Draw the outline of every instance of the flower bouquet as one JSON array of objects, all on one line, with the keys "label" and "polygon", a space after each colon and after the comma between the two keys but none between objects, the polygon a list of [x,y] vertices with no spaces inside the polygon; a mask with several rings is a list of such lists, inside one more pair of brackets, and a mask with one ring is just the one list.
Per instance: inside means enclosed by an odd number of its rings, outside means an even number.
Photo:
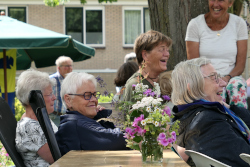
[{"label": "flower bouquet", "polygon": [[142,85],[142,77],[138,76],[138,84],[133,85],[133,93],[132,97],[135,102],[130,101],[128,102],[119,102],[119,109],[125,111],[126,116],[125,127],[125,136],[127,143],[127,147],[140,151],[142,155],[143,162],[162,162],[163,158],[163,149],[170,148],[172,143],[176,142],[176,132],[175,132],[178,128],[178,121],[170,126],[171,112],[169,107],[163,104],[162,105],[163,99],[169,102],[170,98],[167,96],[161,96],[159,84],[154,82],[154,86],[153,90],[149,89],[147,85]]}]

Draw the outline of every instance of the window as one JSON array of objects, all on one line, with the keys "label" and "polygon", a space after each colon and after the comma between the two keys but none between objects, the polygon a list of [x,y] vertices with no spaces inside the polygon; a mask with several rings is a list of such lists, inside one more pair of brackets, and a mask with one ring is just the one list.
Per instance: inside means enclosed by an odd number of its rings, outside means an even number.
[{"label": "window", "polygon": [[67,35],[71,35],[73,39],[74,39],[90,46],[96,46],[96,47],[100,46],[104,46],[104,20],[103,9],[101,8],[92,8],[88,7],[84,8],[80,7],[66,7],[65,10],[65,15],[66,33]]},{"label": "window", "polygon": [[66,19],[65,24],[66,22],[66,33],[67,35],[71,35],[72,39],[74,39],[80,42],[83,42],[83,8],[68,8],[68,7],[64,9],[66,13],[65,15]]},{"label": "window", "polygon": [[92,46],[103,46],[105,45],[104,40],[104,17],[103,10],[102,8],[98,9],[85,8],[85,34],[86,38],[84,39],[84,43],[89,45]]},{"label": "window", "polygon": [[8,16],[18,20],[21,21],[26,22],[26,7],[8,7]]},{"label": "window", "polygon": [[123,10],[123,46],[132,47],[136,38],[142,33],[147,31],[150,30],[150,26],[149,9],[147,8],[126,8],[126,6]]}]

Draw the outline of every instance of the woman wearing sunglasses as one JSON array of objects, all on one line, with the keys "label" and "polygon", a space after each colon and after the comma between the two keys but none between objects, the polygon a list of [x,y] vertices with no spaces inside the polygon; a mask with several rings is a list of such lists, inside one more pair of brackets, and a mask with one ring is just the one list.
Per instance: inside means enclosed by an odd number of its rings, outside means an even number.
[{"label": "woman wearing sunglasses", "polygon": [[96,91],[97,82],[94,76],[86,73],[82,73],[70,72],[64,80],[62,84],[61,90],[61,94],[62,100],[65,105],[67,109],[66,114],[60,117],[60,123],[58,131],[56,135],[57,142],[62,155],[66,154],[69,150],[121,150],[126,149],[126,143],[122,132],[119,128],[115,128],[114,124],[110,122],[106,122],[102,121],[98,122],[96,121],[101,118],[106,118],[111,115],[112,111],[97,107],[99,97],[100,93]]}]

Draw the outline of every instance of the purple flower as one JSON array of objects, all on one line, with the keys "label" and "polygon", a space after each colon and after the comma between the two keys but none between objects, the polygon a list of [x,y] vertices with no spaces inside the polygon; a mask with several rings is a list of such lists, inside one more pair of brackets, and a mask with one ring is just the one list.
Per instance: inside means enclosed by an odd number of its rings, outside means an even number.
[{"label": "purple flower", "polygon": [[168,106],[165,106],[164,110],[163,108],[163,112],[162,115],[166,114],[170,116],[171,116],[171,111],[169,107]]},{"label": "purple flower", "polygon": [[107,95],[108,97],[109,93],[108,91],[104,91],[103,93],[106,97]]},{"label": "purple flower", "polygon": [[133,84],[132,87],[136,87],[136,84]]},{"label": "purple flower", "polygon": [[169,144],[168,140],[164,139],[159,141],[161,142],[160,143],[164,146],[168,146]]},{"label": "purple flower", "polygon": [[174,131],[171,132],[171,137],[174,141],[172,142],[176,141],[176,132]]},{"label": "purple flower", "polygon": [[144,93],[143,91],[143,94],[149,96],[151,94],[152,90],[151,89],[147,89]]},{"label": "purple flower", "polygon": [[159,141],[165,139],[166,139],[166,134],[164,133],[160,133],[157,139]]},{"label": "purple flower", "polygon": [[155,92],[151,92],[150,95],[151,97],[152,95],[152,97],[156,95]]},{"label": "purple flower", "polygon": [[170,101],[171,100],[169,96],[165,95],[162,95],[162,98],[165,100]]}]

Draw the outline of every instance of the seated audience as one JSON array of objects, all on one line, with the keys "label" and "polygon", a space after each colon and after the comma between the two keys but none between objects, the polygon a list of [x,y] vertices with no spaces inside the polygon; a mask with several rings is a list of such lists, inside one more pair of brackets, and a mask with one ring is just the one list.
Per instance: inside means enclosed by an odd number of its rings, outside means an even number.
[{"label": "seated audience", "polygon": [[114,124],[103,120],[99,122],[97,120],[102,118],[106,118],[111,115],[112,111],[110,110],[104,110],[97,108],[98,100],[100,93],[96,91],[97,82],[94,76],[86,73],[82,73],[70,72],[64,80],[62,84],[61,91],[61,95],[63,102],[67,108],[66,114],[61,117],[59,128],[58,132],[56,133],[56,137],[62,156],[71,150],[122,150],[126,149],[126,143],[124,138],[123,133],[119,128],[115,128]]},{"label": "seated audience", "polygon": [[172,80],[173,90],[171,99],[174,105],[176,105],[173,110],[175,114],[174,120],[180,120],[179,129],[179,134],[177,137],[177,144],[180,149],[176,149],[183,158],[187,160],[188,156],[183,156],[185,150],[193,150],[202,153],[230,166],[238,166],[243,167],[249,165],[238,156],[242,153],[250,154],[250,133],[249,129],[250,123],[250,112],[243,107],[232,105],[227,105],[222,99],[221,94],[226,83],[219,75],[211,64],[211,61],[205,58],[196,58],[191,60],[183,61],[176,65],[172,73]]},{"label": "seated audience", "polygon": [[[17,124],[16,133],[16,139],[15,139],[17,151],[20,153],[24,161],[24,164],[28,167],[46,167],[53,163],[54,161],[51,153],[44,133],[38,121],[34,112],[29,103],[29,95],[31,90],[41,90],[42,92],[48,114],[52,113],[54,110],[54,102],[56,98],[52,91],[52,86],[55,84],[49,79],[49,75],[46,73],[33,70],[28,70],[23,72],[22,72],[18,79],[16,89],[16,95],[24,107],[25,108],[25,112]],[[51,120],[52,127],[55,133],[57,130],[56,125]]]},{"label": "seated audience", "polygon": [[139,68],[138,64],[132,61],[131,61],[124,63],[119,69],[117,73],[117,75],[115,79],[114,78],[114,82],[116,86],[117,93],[114,97],[115,102],[116,101],[119,101],[122,97],[123,91],[122,89],[125,85],[127,81],[133,74],[139,70]]}]

